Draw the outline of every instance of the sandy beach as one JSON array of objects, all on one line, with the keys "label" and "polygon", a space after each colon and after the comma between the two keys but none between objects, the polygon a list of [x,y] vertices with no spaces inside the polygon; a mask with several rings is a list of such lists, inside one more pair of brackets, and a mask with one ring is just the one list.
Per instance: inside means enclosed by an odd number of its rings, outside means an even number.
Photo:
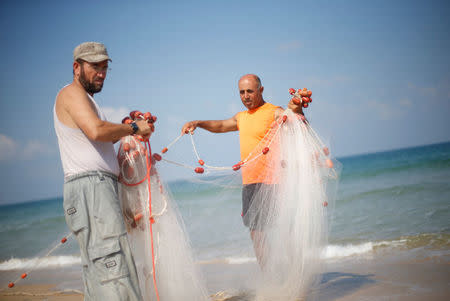
[{"label": "sandy beach", "polygon": [[[323,301],[332,300],[347,301],[370,300],[450,300],[450,256],[446,255],[429,257],[414,255],[396,254],[378,254],[374,256],[356,257],[327,263],[320,287],[306,299]],[[83,300],[82,292],[82,284],[78,268],[67,269],[61,270],[42,270],[34,271],[27,280],[20,281],[13,289],[3,289],[0,293],[0,299],[7,301],[21,301],[42,300],[55,301],[60,300],[68,301]],[[255,274],[258,268],[255,263],[232,265],[220,263],[202,264],[200,266],[205,276],[209,292],[213,300],[244,301],[252,300],[252,289],[255,285]],[[2,272],[0,277],[1,283],[7,284],[8,280],[13,278],[21,272]]]}]

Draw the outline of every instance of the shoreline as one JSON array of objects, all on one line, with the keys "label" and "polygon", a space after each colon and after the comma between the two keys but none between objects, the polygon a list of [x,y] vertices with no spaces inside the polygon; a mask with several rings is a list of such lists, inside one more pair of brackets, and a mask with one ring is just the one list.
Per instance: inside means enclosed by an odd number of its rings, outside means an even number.
[{"label": "shoreline", "polygon": [[[421,252],[412,254],[404,251],[398,252],[380,252],[366,256],[349,257],[342,260],[326,261],[325,267],[319,287],[307,297],[306,301],[311,300],[325,301],[332,300],[346,301],[367,300],[450,300],[450,254],[427,256],[420,256]],[[61,301],[74,301],[83,300],[82,290],[81,267],[76,266],[62,269],[36,270],[26,279],[19,281],[13,289],[6,288],[0,291],[0,299],[7,301],[30,301],[38,300]],[[258,272],[258,266],[254,263],[239,264],[211,263],[199,265],[205,280],[210,295],[217,295],[211,300],[248,301],[252,300],[252,293],[256,284],[256,277],[252,277]],[[8,281],[20,275],[20,271],[2,271],[0,275],[0,284],[7,285]]]}]

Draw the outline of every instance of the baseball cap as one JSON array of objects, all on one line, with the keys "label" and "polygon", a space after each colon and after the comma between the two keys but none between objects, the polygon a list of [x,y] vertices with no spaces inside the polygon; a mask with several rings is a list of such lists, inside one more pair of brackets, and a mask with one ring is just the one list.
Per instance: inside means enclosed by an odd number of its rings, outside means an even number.
[{"label": "baseball cap", "polygon": [[107,60],[111,61],[108,55],[107,50],[104,44],[96,42],[84,42],[76,47],[73,52],[74,61],[78,59],[82,59],[83,60],[91,63],[95,63]]}]

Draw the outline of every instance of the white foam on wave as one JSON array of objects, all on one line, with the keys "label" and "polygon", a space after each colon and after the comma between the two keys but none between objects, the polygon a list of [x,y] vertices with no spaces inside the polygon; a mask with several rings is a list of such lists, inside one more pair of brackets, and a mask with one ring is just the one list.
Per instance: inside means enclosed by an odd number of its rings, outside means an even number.
[{"label": "white foam on wave", "polygon": [[407,241],[401,238],[400,240],[388,241],[372,242],[368,242],[357,244],[335,245],[328,245],[322,252],[321,258],[325,259],[331,259],[340,258],[368,253],[373,251],[375,247],[390,247],[388,246],[395,247],[403,244]]},{"label": "white foam on wave", "polygon": [[[328,245],[322,252],[321,257],[323,259],[336,259],[367,254],[374,251],[375,248],[380,247],[397,247],[404,244],[407,241],[404,239],[397,240],[391,241],[367,242],[356,244],[332,245]],[[200,262],[199,263],[207,264],[212,263],[224,263],[232,265],[244,264],[249,263],[253,263],[257,261],[255,257],[236,256],[233,256],[222,259],[218,259]]]},{"label": "white foam on wave", "polygon": [[322,252],[321,258],[325,259],[329,259],[346,257],[354,255],[357,255],[369,252],[373,250],[374,244],[371,242],[364,243],[355,245],[351,244],[343,245],[330,245],[325,248]]},{"label": "white foam on wave", "polygon": [[81,264],[81,258],[78,256],[48,256],[50,257],[32,258],[12,258],[6,261],[0,262],[0,271],[16,270],[21,269],[41,269],[52,268],[65,267],[74,265]]},{"label": "white foam on wave", "polygon": [[228,264],[242,264],[256,262],[256,257],[228,257],[225,259]]}]

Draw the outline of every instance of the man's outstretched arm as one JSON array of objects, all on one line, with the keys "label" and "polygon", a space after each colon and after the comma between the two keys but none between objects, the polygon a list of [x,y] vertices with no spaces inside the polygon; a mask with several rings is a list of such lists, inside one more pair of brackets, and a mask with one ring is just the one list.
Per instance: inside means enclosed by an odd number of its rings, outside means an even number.
[{"label": "man's outstretched arm", "polygon": [[183,135],[191,132],[193,133],[196,128],[199,127],[211,132],[216,133],[223,133],[233,131],[238,131],[236,115],[235,115],[229,119],[223,120],[196,120],[188,122],[183,126],[181,131]]}]

